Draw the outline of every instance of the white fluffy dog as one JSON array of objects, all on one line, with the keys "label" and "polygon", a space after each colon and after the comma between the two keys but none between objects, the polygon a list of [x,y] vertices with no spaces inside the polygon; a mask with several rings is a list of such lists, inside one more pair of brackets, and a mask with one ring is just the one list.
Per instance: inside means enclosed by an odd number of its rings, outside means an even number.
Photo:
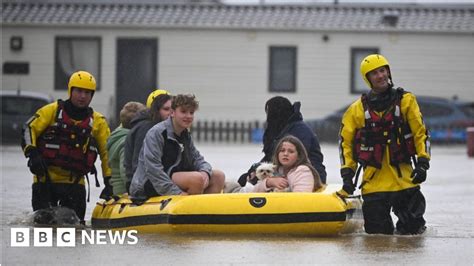
[{"label": "white fluffy dog", "polygon": [[[274,164],[267,162],[262,162],[256,169],[256,177],[261,181],[265,180],[267,178],[277,177],[280,175],[275,175],[276,166]],[[289,190],[289,188],[287,188],[283,190],[275,189],[273,189],[273,192],[288,192]]]},{"label": "white fluffy dog", "polygon": [[275,169],[276,166],[274,164],[267,162],[262,162],[256,169],[256,177],[261,181],[269,177],[273,177],[273,176]]}]

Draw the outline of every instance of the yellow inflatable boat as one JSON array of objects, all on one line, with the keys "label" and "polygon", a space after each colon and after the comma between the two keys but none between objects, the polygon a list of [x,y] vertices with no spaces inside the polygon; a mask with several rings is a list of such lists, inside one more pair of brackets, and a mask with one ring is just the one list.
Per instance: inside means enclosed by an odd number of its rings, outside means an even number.
[{"label": "yellow inflatable boat", "polygon": [[92,214],[92,227],[97,228],[102,228],[118,230],[137,230],[141,233],[190,233],[263,234],[279,235],[283,234],[294,235],[333,235],[357,231],[362,228],[361,199],[355,198],[342,200],[334,194],[335,189],[326,188],[323,192],[313,193],[251,193],[211,194],[187,196],[161,196],[152,198],[138,206],[125,196],[117,200],[113,200],[98,202]]}]

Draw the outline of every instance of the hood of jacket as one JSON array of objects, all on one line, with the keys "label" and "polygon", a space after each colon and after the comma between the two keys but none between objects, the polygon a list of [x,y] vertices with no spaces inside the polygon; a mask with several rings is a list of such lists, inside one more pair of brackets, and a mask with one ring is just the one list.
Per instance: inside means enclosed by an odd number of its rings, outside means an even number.
[{"label": "hood of jacket", "polygon": [[149,110],[147,109],[142,111],[141,111],[137,114],[135,116],[131,121],[130,124],[132,129],[135,125],[136,125],[142,121],[147,120],[151,120],[151,115]]},{"label": "hood of jacket", "polygon": [[303,117],[300,111],[301,105],[301,103],[299,102],[295,102],[293,105],[293,113],[288,120],[288,123],[294,123],[292,122],[302,121],[303,119]]},{"label": "hood of jacket", "polygon": [[[271,160],[271,157],[273,153],[274,146],[275,146],[277,141],[282,137],[287,134],[287,133],[291,128],[295,126],[296,123],[303,120],[303,117],[300,111],[301,106],[301,102],[295,102],[293,105],[293,112],[286,122],[286,126],[273,137],[269,137],[271,141],[269,141],[266,145],[264,140],[264,144],[263,151],[265,154],[264,160],[268,161]],[[265,140],[265,136],[264,134],[264,138]]]}]

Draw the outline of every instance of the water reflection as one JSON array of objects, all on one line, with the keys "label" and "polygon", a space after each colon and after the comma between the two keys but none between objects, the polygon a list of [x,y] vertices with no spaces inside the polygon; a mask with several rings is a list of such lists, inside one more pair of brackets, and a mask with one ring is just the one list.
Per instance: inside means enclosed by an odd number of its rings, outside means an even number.
[{"label": "water reflection", "polygon": [[368,235],[355,238],[356,245],[360,247],[362,251],[369,252],[382,252],[388,250],[393,250],[399,252],[409,251],[424,248],[425,236],[404,236],[396,235],[392,236],[376,235]]}]

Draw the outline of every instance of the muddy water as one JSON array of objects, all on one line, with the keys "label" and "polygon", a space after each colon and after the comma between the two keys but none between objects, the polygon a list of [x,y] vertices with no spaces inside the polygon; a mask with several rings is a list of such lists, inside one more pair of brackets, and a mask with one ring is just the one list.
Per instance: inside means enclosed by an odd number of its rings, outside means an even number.
[{"label": "muddy water", "polygon": [[[427,182],[421,187],[427,201],[426,217],[428,229],[422,236],[395,236],[367,235],[362,232],[328,238],[248,236],[196,235],[138,235],[138,243],[134,245],[101,245],[83,244],[78,238],[76,247],[71,248],[59,247],[11,247],[10,238],[10,228],[28,227],[28,218],[31,213],[31,177],[26,167],[26,161],[17,147],[3,146],[1,150],[1,219],[2,229],[0,233],[2,241],[1,265],[27,265],[38,264],[61,265],[69,264],[82,265],[90,263],[110,265],[153,264],[174,264],[183,265],[206,264],[344,264],[442,264],[473,265],[474,212],[474,159],[467,158],[465,146],[445,146],[433,148],[433,159]],[[225,172],[228,180],[234,180],[254,162],[261,158],[260,147],[253,145],[220,145],[198,144],[199,148],[208,161]],[[329,183],[340,183],[338,176],[338,155],[336,146],[323,144]],[[92,188],[86,219],[90,219],[94,200],[98,198],[99,189]]]}]

